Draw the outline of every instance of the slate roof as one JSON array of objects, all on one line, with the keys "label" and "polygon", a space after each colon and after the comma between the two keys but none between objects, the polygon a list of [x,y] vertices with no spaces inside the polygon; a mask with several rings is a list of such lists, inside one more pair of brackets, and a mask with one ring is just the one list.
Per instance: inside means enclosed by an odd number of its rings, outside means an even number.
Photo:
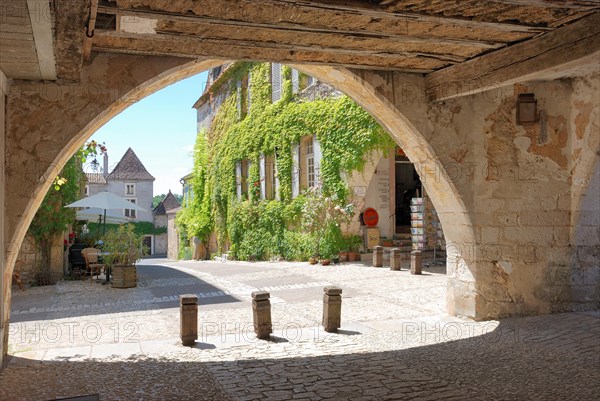
[{"label": "slate roof", "polygon": [[101,184],[103,185],[107,183],[106,179],[102,173],[85,173],[87,182],[89,184]]},{"label": "slate roof", "polygon": [[153,214],[158,215],[164,215],[171,210],[178,208],[181,206],[172,193],[169,191],[165,198],[161,201],[153,211]]},{"label": "slate roof", "polygon": [[124,155],[113,170],[107,177],[107,180],[114,181],[137,180],[156,180],[146,169],[132,149],[128,148]]}]

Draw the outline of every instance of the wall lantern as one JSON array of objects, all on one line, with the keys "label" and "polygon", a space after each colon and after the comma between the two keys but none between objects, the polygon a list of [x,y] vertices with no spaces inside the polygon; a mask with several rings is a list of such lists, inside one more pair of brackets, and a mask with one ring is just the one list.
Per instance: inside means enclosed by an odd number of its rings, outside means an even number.
[{"label": "wall lantern", "polygon": [[521,125],[524,124],[536,123],[538,120],[537,105],[537,101],[533,93],[527,93],[518,95],[516,112],[517,124]]}]

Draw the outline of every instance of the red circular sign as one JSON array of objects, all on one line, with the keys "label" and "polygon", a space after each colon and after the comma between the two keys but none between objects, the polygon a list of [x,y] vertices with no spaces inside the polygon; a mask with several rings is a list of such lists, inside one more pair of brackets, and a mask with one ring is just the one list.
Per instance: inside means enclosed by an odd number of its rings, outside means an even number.
[{"label": "red circular sign", "polygon": [[372,208],[367,208],[363,213],[363,220],[366,226],[373,227],[377,225],[379,219],[378,214],[376,210]]}]

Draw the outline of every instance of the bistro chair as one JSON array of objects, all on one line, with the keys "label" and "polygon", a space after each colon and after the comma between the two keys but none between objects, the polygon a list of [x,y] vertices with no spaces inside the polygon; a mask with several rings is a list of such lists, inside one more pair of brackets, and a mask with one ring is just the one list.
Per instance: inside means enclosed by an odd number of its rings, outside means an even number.
[{"label": "bistro chair", "polygon": [[[86,248],[81,251],[86,263],[86,272],[89,271],[90,273],[90,285],[92,282],[94,274],[98,277],[101,271],[104,267],[104,264],[98,263],[99,254],[99,250],[95,248]],[[84,278],[85,281],[85,275]]]}]

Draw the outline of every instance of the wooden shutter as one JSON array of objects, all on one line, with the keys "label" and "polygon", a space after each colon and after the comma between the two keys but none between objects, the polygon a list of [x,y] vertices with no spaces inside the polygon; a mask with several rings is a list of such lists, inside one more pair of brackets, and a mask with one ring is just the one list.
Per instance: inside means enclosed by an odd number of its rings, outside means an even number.
[{"label": "wooden shutter", "polygon": [[281,99],[281,64],[277,63],[271,63],[271,78],[272,100],[273,103]]},{"label": "wooden shutter", "polygon": [[292,80],[292,91],[294,94],[298,93],[299,89],[299,73],[297,70],[293,69],[291,70]]}]

